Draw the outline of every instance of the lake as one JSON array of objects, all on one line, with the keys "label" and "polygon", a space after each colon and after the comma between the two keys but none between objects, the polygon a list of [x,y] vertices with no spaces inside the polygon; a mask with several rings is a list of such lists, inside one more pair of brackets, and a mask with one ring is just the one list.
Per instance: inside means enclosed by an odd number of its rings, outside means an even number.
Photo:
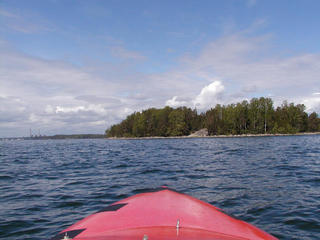
[{"label": "lake", "polygon": [[42,140],[0,141],[0,239],[49,239],[65,228],[86,216],[99,210],[111,203],[137,193],[164,185],[193,196],[221,208],[227,213],[254,225],[281,239],[320,239],[320,135],[308,136],[256,137],[226,138],[164,139],[140,140],[117,140],[97,139],[75,140]]}]

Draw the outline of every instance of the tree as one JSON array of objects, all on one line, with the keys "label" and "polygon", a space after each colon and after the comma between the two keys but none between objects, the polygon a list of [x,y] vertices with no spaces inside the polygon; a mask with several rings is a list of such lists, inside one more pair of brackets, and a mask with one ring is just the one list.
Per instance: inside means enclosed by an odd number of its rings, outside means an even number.
[{"label": "tree", "polygon": [[258,116],[259,106],[258,99],[256,98],[254,98],[250,100],[249,109],[248,113],[250,125],[249,127],[249,131],[252,133],[256,133],[258,132],[257,128],[258,124]]},{"label": "tree", "polygon": [[144,137],[146,132],[146,122],[145,115],[138,112],[135,117],[135,119],[132,130],[133,134],[133,136],[138,137]]},{"label": "tree", "polygon": [[172,136],[182,136],[186,135],[190,132],[188,129],[182,109],[176,109],[178,110],[174,110],[170,113],[168,118],[169,122],[167,135]]},{"label": "tree", "polygon": [[308,131],[311,132],[320,131],[320,118],[319,120],[318,116],[316,112],[314,112],[310,114],[308,118]]}]

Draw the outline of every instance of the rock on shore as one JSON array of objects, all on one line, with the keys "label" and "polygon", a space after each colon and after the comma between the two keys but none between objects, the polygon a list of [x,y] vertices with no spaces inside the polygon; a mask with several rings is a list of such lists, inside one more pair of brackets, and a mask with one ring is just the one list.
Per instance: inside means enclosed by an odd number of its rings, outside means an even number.
[{"label": "rock on shore", "polygon": [[200,130],[193,133],[188,136],[189,137],[207,137],[208,135],[208,129],[206,128],[202,128],[204,129],[200,129]]}]

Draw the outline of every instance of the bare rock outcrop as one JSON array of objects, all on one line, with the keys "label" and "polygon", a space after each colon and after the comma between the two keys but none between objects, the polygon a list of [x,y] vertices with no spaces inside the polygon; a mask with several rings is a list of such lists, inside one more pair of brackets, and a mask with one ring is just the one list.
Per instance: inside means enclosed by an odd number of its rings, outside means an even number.
[{"label": "bare rock outcrop", "polygon": [[208,129],[206,128],[202,128],[204,129],[200,129],[200,130],[193,133],[188,136],[189,137],[207,137],[208,135]]}]

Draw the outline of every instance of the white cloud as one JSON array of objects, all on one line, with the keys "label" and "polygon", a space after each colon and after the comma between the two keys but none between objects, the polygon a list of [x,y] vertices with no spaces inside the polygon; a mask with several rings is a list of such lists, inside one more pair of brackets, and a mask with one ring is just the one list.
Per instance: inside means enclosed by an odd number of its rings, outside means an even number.
[{"label": "white cloud", "polygon": [[223,94],[225,89],[221,81],[220,80],[216,80],[214,81],[208,85],[202,88],[201,92],[191,100],[187,101],[179,101],[177,96],[174,96],[173,98],[166,101],[166,105],[174,108],[182,106],[186,106],[190,107],[195,108],[201,111],[204,111],[214,106],[218,103],[221,103]]},{"label": "white cloud", "polygon": [[179,97],[175,96],[173,98],[166,101],[165,105],[168,106],[175,108],[178,107],[182,106],[186,106],[188,103],[185,101],[178,101],[177,98]]},{"label": "white cloud", "polygon": [[313,112],[315,112],[320,113],[320,97],[317,93],[315,96],[308,97],[302,100],[302,102],[305,106],[306,104],[306,111],[310,113]]},{"label": "white cloud", "polygon": [[91,104],[87,106],[63,107],[64,106],[56,106],[55,111],[55,113],[70,113],[87,112],[91,112],[97,114],[103,115],[106,114],[106,109],[102,106],[104,105],[97,105]]},{"label": "white cloud", "polygon": [[80,111],[84,111],[86,110],[84,106],[69,107],[65,107],[57,106],[55,112],[56,113],[75,113]]},{"label": "white cloud", "polygon": [[202,89],[199,95],[194,99],[193,103],[195,108],[202,110],[206,110],[211,107],[212,107],[219,102],[218,101],[222,98],[221,97],[224,91],[224,87],[220,81],[215,81],[210,84]]}]

